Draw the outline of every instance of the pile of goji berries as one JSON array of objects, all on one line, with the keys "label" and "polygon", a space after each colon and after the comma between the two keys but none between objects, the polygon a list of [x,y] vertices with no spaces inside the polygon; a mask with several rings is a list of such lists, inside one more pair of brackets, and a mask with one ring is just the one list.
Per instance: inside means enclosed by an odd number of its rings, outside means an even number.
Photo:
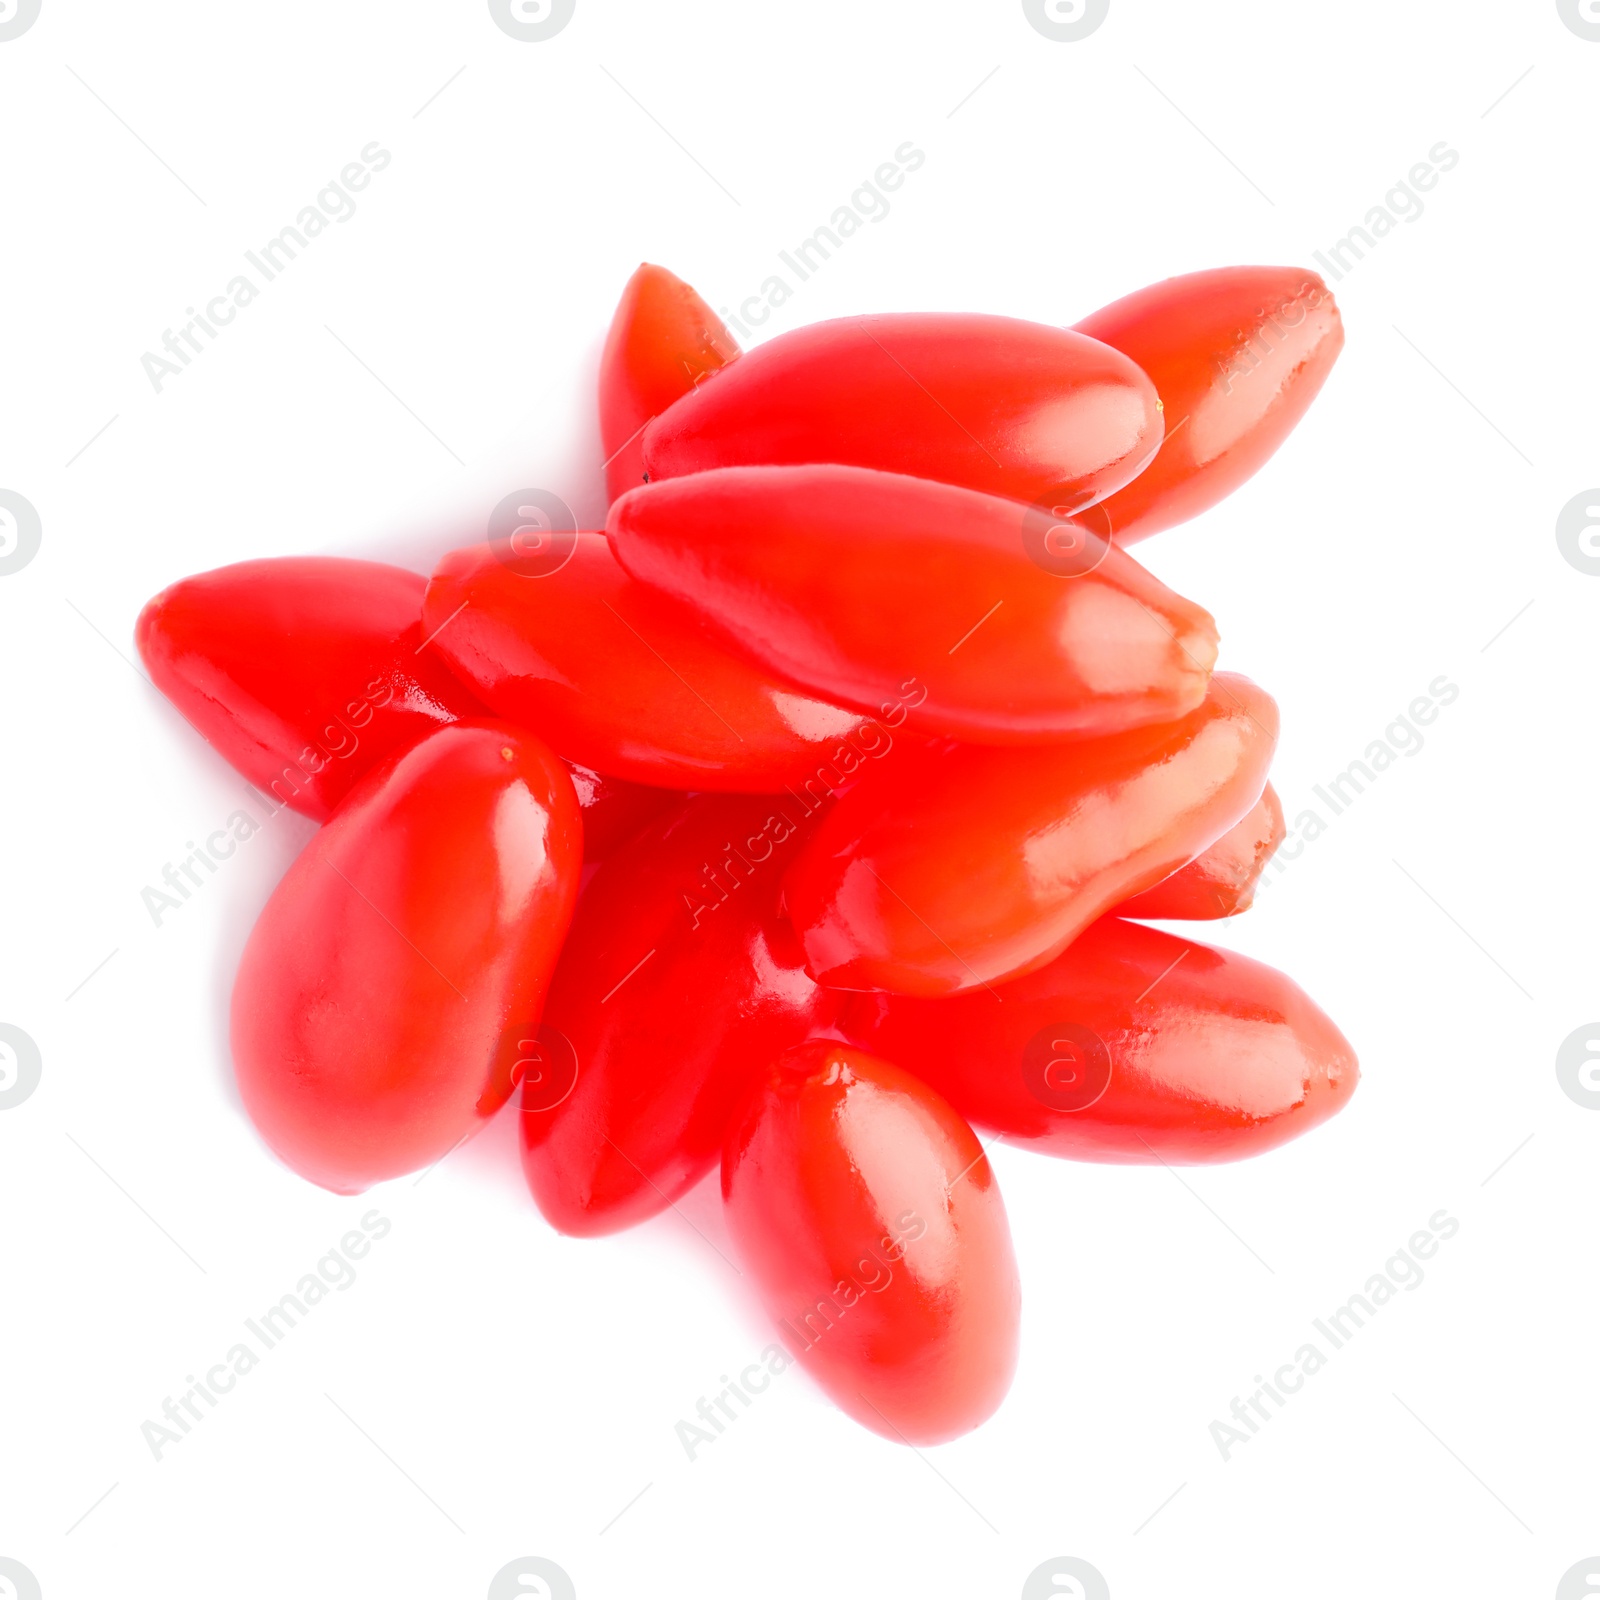
[{"label": "pile of goji berries", "polygon": [[1210,507],[1262,466],[1312,401],[1343,344],[1335,302],[1314,274],[1240,267],[1167,280],[1106,307],[1070,330],[981,315],[869,315],[804,327],[745,353],[688,285],[647,265],[628,284],[601,361],[600,412],[612,504],[605,531],[578,531],[553,497],[505,536],[447,554],[430,579],[377,563],[321,558],[252,561],[178,582],[144,608],[136,637],[154,681],[248,779],[324,824],[278,885],[249,939],[232,996],[232,1048],[243,1101],[266,1143],[297,1173],[342,1194],[437,1162],[518,1092],[525,1171],[538,1206],[565,1233],[603,1234],[656,1216],[720,1163],[728,1228],[792,1352],[847,1412],[883,1434],[920,1445],[969,1430],[998,1406],[1015,1366],[1020,1298],[1006,1215],[976,1128],[1060,1156],[1114,1162],[1218,1162],[1272,1147],[1333,1114],[1355,1089],[1357,1063],[1337,1028],[1291,981],[1266,966],[1129,919],[1226,917],[1244,909],[1284,827],[1268,778],[1278,711],[1248,678],[1216,672],[1213,619],[1136,563],[1126,546]]}]

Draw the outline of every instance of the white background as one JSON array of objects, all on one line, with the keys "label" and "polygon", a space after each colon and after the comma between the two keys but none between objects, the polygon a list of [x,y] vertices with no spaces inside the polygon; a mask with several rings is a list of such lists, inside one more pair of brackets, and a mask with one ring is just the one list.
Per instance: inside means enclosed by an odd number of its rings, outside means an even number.
[{"label": "white background", "polygon": [[[41,553],[1,583],[0,1017],[38,1042],[41,1086],[0,1120],[0,1555],[26,1564],[46,1596],[480,1596],[513,1557],[557,1561],[583,1597],[1013,1595],[1048,1557],[1091,1561],[1117,1596],[1554,1595],[1563,1572],[1598,1551],[1595,1178],[1600,1119],[1557,1085],[1556,1047],[1595,1016],[1595,630],[1600,585],[1557,551],[1559,509],[1597,481],[1594,128],[1600,49],[1564,25],[1554,2],[1327,6],[1122,0],[1088,40],[1049,42],[1017,5],[584,1],[558,38],[516,43],[479,4],[149,6],[46,0],[37,24],[0,48],[0,483],[39,509]],[[1442,673],[1458,701],[1232,925],[1200,931],[1290,970],[1359,1048],[1364,1082],[1345,1115],[1298,1144],[1232,1168],[1113,1170],[997,1151],[1025,1285],[1022,1363],[1008,1403],[982,1430],[921,1455],[863,1432],[792,1373],[691,1463],[673,1428],[772,1338],[730,1266],[712,1186],[648,1227],[597,1243],[555,1236],[523,1189],[510,1116],[434,1171],[343,1201],[295,1180],[257,1142],[232,1089],[223,1022],[233,968],[252,919],[311,826],[283,813],[158,929],[139,892],[248,796],[132,665],[137,608],[179,575],[256,555],[351,552],[427,567],[519,485],[555,488],[590,522],[602,512],[593,374],[617,291],[642,257],[671,266],[720,307],[748,295],[906,139],[927,162],[763,330],[867,309],[974,309],[1065,323],[1151,279],[1226,262],[1312,263],[1442,139],[1461,161],[1340,284],[1348,348],[1302,428],[1253,483],[1201,520],[1139,547],[1140,558],[1219,619],[1224,663],[1271,688],[1285,723],[1274,779],[1292,817]],[[375,1205],[393,1224],[360,1269],[159,1463],[139,1430]],[[1207,1430],[1442,1207],[1460,1233],[1260,1434],[1225,1463]],[[392,165],[159,396],[139,361],[374,139]]]}]

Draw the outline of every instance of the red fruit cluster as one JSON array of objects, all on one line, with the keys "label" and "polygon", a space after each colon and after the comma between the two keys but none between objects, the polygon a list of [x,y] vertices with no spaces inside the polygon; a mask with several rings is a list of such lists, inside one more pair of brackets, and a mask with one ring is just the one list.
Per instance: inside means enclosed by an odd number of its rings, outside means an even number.
[{"label": "red fruit cluster", "polygon": [[612,504],[606,530],[568,534],[531,550],[515,535],[449,553],[429,580],[378,563],[312,558],[248,562],[176,583],[141,613],[137,642],[156,684],[252,782],[324,824],[269,900],[246,947],[233,994],[232,1048],[244,1104],[268,1145],[300,1175],[345,1194],[437,1161],[519,1091],[525,1174],[542,1212],[563,1232],[602,1234],[657,1215],[719,1163],[730,1234],[795,1355],[849,1414],[888,1436],[922,1444],[969,1430],[1000,1404],[1016,1358],[1020,1296],[1006,1216],[976,1128],[1062,1156],[1116,1162],[1211,1162],[1267,1150],[1333,1114],[1355,1089],[1357,1062],[1339,1031],[1291,981],[1267,967],[1128,919],[1227,917],[1245,909],[1284,826],[1267,774],[1279,725],[1274,701],[1245,677],[1217,672],[1213,619],[1145,571],[1125,547],[1217,502],[1262,466],[1315,397],[1343,342],[1337,307],[1314,274],[1256,267],[1204,272],[1143,289],[1067,330],[982,315],[867,316],[800,328],[745,354],[689,286],[648,265],[629,282],[604,351],[599,398]]}]

